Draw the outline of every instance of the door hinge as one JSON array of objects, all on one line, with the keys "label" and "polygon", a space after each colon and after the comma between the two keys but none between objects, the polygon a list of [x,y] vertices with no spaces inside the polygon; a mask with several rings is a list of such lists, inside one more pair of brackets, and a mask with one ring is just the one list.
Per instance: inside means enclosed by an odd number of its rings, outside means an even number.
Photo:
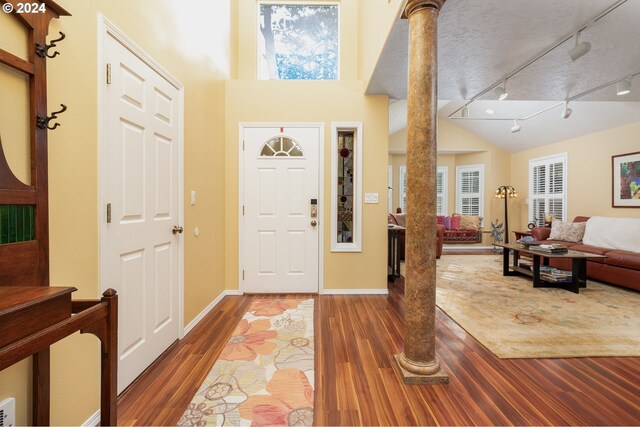
[{"label": "door hinge", "polygon": [[111,84],[112,76],[112,68],[110,63],[109,62],[106,66],[106,82],[107,84]]},{"label": "door hinge", "polygon": [[242,148],[244,152],[245,149],[245,142],[243,139],[243,143]]},{"label": "door hinge", "polygon": [[242,209],[243,213],[243,217],[245,214],[245,208],[244,204]]},{"label": "door hinge", "polygon": [[245,272],[243,269],[242,274],[242,279],[245,280]]},{"label": "door hinge", "polygon": [[107,224],[110,224],[112,221],[111,207],[112,207],[111,203],[109,203],[107,204],[106,213],[106,220]]}]

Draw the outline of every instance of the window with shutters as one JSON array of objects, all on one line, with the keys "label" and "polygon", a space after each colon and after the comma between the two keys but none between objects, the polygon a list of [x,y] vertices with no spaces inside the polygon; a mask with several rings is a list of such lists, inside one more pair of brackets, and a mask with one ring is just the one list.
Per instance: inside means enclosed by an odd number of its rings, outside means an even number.
[{"label": "window with shutters", "polygon": [[448,202],[447,198],[448,190],[448,167],[445,166],[437,168],[437,215],[447,215],[448,209]]},{"label": "window with shutters", "polygon": [[529,161],[529,221],[534,223],[539,226],[544,225],[544,220],[545,214],[550,214],[556,219],[566,221],[567,191],[566,193],[567,181],[567,154],[561,154],[556,156],[533,159]]},{"label": "window with shutters", "polygon": [[469,215],[484,216],[484,165],[471,165],[467,166],[461,166],[456,168],[457,175],[456,186],[456,212],[463,215]]},{"label": "window with shutters", "polygon": [[400,166],[399,171],[399,206],[402,210],[403,213],[406,213],[406,185],[407,181],[406,166]]}]

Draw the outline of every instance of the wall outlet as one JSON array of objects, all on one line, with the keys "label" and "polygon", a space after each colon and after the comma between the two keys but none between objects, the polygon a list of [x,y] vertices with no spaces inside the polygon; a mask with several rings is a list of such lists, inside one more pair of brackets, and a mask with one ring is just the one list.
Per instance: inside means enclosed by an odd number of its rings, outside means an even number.
[{"label": "wall outlet", "polygon": [[15,398],[8,398],[0,402],[0,427],[13,427],[15,424]]}]

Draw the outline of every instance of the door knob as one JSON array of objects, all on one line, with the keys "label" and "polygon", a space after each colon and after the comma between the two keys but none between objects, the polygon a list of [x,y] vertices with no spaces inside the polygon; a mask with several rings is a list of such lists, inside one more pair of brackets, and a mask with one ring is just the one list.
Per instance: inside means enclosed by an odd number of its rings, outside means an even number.
[{"label": "door knob", "polygon": [[174,226],[172,230],[172,234],[182,234],[184,230],[183,227],[179,226]]},{"label": "door knob", "polygon": [[311,226],[315,227],[316,225],[317,227],[317,221],[313,220],[311,222]]}]

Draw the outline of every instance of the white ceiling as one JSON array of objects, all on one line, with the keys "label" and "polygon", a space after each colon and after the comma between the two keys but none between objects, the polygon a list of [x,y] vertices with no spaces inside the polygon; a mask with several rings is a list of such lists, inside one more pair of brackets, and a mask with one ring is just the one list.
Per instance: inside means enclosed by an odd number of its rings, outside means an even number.
[{"label": "white ceiling", "polygon": [[[540,53],[568,35],[618,0],[448,0],[439,17],[439,99],[452,101],[439,103],[439,113],[447,116],[483,90],[496,83]],[[507,101],[497,101],[492,91],[469,105],[471,118],[523,118],[580,93],[630,74],[640,72],[640,0],[627,0],[624,4],[583,31],[579,41],[589,41],[593,47],[590,52],[573,63],[568,54],[576,39],[571,39],[511,78],[508,83],[509,97]],[[635,90],[623,97],[615,95],[615,84],[570,103],[574,113],[566,120],[560,118],[562,106],[520,123],[522,130],[514,135],[509,130],[513,122],[503,121],[455,120],[455,124],[510,151],[516,151],[580,136],[589,133],[640,121],[640,75],[633,80]],[[368,94],[386,94],[395,99],[405,100],[407,91],[408,22],[400,19],[394,28],[385,48],[368,89]],[[406,101],[392,103],[390,110],[390,133],[406,127]],[[486,108],[494,109],[495,115],[488,116]]]}]

